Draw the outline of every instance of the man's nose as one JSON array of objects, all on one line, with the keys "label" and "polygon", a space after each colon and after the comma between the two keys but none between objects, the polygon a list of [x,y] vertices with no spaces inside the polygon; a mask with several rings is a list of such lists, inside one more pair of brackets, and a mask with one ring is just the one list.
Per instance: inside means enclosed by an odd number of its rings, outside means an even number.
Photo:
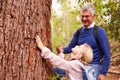
[{"label": "man's nose", "polygon": [[83,15],[82,20],[86,20],[86,17],[84,16]]}]

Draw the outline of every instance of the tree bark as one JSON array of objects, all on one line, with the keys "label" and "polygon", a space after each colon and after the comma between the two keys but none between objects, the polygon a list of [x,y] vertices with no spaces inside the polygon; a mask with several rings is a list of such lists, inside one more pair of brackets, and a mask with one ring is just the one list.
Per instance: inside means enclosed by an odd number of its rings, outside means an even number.
[{"label": "tree bark", "polygon": [[51,49],[51,27],[50,23],[51,7],[51,0],[0,0],[0,80],[45,80],[50,76],[52,67],[49,63],[49,62],[41,58],[40,53],[40,52],[37,47],[34,39],[35,35],[39,35],[42,39],[43,43]]}]

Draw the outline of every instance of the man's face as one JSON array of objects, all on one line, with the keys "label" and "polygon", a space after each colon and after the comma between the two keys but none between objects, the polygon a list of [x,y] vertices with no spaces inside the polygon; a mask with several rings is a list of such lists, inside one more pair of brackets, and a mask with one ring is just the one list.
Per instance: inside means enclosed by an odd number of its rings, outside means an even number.
[{"label": "man's face", "polygon": [[82,24],[85,26],[83,27],[87,27],[93,22],[94,16],[92,16],[91,12],[87,10],[83,11],[82,10],[81,18]]}]

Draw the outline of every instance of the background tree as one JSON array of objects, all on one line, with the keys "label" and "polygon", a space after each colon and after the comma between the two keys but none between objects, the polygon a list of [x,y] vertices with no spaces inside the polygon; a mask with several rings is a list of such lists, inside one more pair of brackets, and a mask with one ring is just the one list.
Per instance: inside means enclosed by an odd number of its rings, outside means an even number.
[{"label": "background tree", "polygon": [[[80,13],[79,11],[78,2],[74,4],[76,4],[76,6],[74,6],[70,3],[72,3],[71,0],[58,0],[57,5],[60,5],[59,8],[56,9],[60,11],[61,12],[56,12],[56,11],[53,7],[52,10],[52,15],[51,19],[52,25],[52,40],[53,46],[52,44],[53,48],[53,51],[55,51],[56,46],[60,44],[64,46],[68,44],[71,39],[72,35],[73,35],[74,31],[80,27],[80,21],[79,17],[80,17],[79,13]],[[57,1],[55,0],[54,0],[54,2]],[[52,5],[57,4],[55,3]]]},{"label": "background tree", "polygon": [[0,0],[0,80],[45,80],[50,76],[51,72],[49,64],[46,64],[46,61],[42,59],[39,53],[40,53],[36,46],[34,38],[36,34],[37,35],[41,36],[43,43],[47,45],[50,49],[51,47],[51,27],[50,23],[51,7],[51,0]]},{"label": "background tree", "polygon": [[112,44],[111,43],[112,53],[119,53],[120,51],[119,52],[120,46],[120,0],[117,1],[110,1],[104,6],[106,9],[106,13],[104,13],[104,15],[109,17],[108,18],[105,22],[106,22],[106,27],[107,25],[106,29],[109,36],[110,41]]},{"label": "background tree", "polygon": [[[108,76],[108,80],[118,80],[118,78],[120,78],[120,59],[120,0],[58,0],[54,0],[54,2],[56,1],[56,3],[60,5],[59,8],[59,9],[52,8],[52,20],[51,18],[52,26],[52,40],[53,46],[52,44],[53,50],[54,52],[55,50],[57,45],[67,46],[70,41],[75,31],[82,26],[80,20],[80,12],[81,6],[87,2],[92,2],[94,5],[96,9],[96,16],[94,22],[95,20],[96,25],[99,25],[104,28],[107,33],[110,44],[111,52],[111,63],[109,71],[110,75]],[[61,14],[57,14],[59,13],[59,10]],[[113,79],[112,77],[113,75]]]}]

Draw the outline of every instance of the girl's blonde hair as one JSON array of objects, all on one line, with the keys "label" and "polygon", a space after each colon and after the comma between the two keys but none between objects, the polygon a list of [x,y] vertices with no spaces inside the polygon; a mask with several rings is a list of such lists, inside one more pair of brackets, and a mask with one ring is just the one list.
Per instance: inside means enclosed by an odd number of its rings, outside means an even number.
[{"label": "girl's blonde hair", "polygon": [[79,52],[80,50],[79,54],[82,54],[82,56],[79,60],[84,62],[84,64],[87,64],[93,60],[93,51],[91,47],[86,43],[80,46],[78,47],[80,47]]}]

